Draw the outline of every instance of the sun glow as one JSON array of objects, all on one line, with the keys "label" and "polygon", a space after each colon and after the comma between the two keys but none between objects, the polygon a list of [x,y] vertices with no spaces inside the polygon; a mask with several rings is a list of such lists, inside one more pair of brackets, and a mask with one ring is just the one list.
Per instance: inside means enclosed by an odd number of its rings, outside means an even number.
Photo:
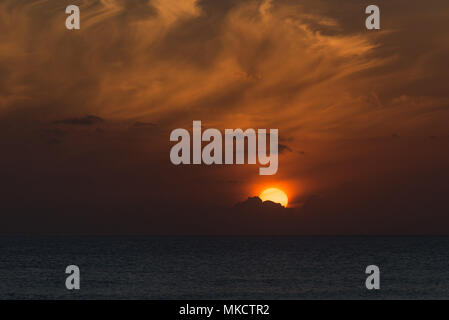
[{"label": "sun glow", "polygon": [[288,202],[288,198],[285,192],[277,188],[268,188],[263,191],[259,196],[259,198],[263,201],[271,201],[276,203],[280,203],[282,206],[287,207]]}]

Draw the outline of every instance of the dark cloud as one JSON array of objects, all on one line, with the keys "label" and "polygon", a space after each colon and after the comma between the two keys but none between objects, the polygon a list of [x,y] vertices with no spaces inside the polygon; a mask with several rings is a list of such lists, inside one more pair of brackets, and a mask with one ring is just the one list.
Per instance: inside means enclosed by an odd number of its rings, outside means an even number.
[{"label": "dark cloud", "polygon": [[282,154],[286,152],[292,152],[292,149],[288,146],[284,144],[279,143],[278,146],[278,150],[279,154]]},{"label": "dark cloud", "polygon": [[249,197],[248,199],[242,202],[237,203],[234,207],[236,209],[245,211],[260,210],[280,210],[285,209],[283,206],[278,203],[275,203],[271,201],[263,201],[258,197]]},{"label": "dark cloud", "polygon": [[62,120],[58,120],[53,122],[55,124],[75,125],[79,125],[86,126],[98,124],[103,122],[105,120],[100,117],[92,115],[86,115],[86,116],[78,118],[70,118]]}]

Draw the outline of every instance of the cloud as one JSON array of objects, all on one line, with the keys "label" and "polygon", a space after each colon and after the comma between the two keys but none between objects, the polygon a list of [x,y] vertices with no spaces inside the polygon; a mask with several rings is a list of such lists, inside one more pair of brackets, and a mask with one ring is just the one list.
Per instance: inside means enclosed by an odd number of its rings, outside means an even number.
[{"label": "cloud", "polygon": [[278,144],[278,150],[279,154],[282,154],[286,152],[292,152],[292,149],[288,146],[284,144]]},{"label": "cloud", "polygon": [[[236,118],[244,124],[251,122],[268,122],[264,116],[255,115],[258,107],[262,113],[269,113],[276,107],[280,114],[272,120],[278,122],[290,118],[291,109],[306,99],[311,102],[309,95],[337,79],[379,64],[379,59],[364,57],[376,46],[367,38],[360,35],[324,35],[312,29],[310,21],[326,21],[322,15],[306,13],[298,6],[273,2],[246,2],[235,4],[219,17],[220,21],[210,21],[206,18],[213,13],[218,3],[206,7],[194,0],[176,1],[81,1],[82,27],[78,33],[68,33],[60,22],[65,16],[62,4],[54,8],[51,1],[29,3],[8,1],[0,6],[0,11],[4,18],[2,28],[10,29],[9,20],[17,21],[14,38],[6,33],[1,36],[5,65],[9,77],[1,103],[4,111],[18,104],[29,108],[36,104],[64,105],[64,109],[54,109],[60,116],[76,112],[94,113],[109,118],[137,118],[151,115],[160,123],[175,123],[192,113],[199,112],[202,118],[212,121],[228,122],[231,111],[246,106]],[[323,101],[318,101],[306,109],[322,108]],[[60,93],[56,96],[51,88],[57,88]],[[305,122],[308,111],[303,109]],[[28,68],[18,67],[27,64]]]},{"label": "cloud", "polygon": [[[401,132],[423,130],[430,122],[423,126],[416,123],[411,115],[424,112],[431,106],[440,120],[437,125],[442,131],[444,121],[448,116],[444,108],[448,100],[427,95],[413,97],[409,87],[412,81],[442,76],[429,55],[441,58],[445,45],[436,54],[413,49],[416,63],[408,65],[413,78],[407,76],[396,57],[387,53],[399,40],[408,42],[410,37],[399,31],[410,22],[401,18],[393,33],[390,29],[375,34],[348,29],[348,14],[341,14],[343,7],[353,14],[353,6],[338,6],[326,0],[317,4],[306,1],[300,5],[292,2],[274,1],[211,2],[207,3],[193,0],[175,1],[136,1],[112,0],[80,1],[83,23],[80,32],[67,32],[61,22],[65,19],[64,4],[51,1],[19,1],[5,0],[0,5],[0,28],[14,32],[0,34],[0,70],[4,71],[0,81],[0,112],[4,114],[18,110],[39,110],[35,115],[44,120],[52,115],[61,118],[80,112],[118,119],[137,119],[148,116],[163,126],[176,127],[184,118],[200,117],[205,121],[227,127],[230,122],[238,126],[257,127],[280,126],[283,134],[294,137],[347,137],[353,135],[377,135],[386,130],[397,117],[403,118]],[[403,52],[400,47],[396,52],[407,59],[411,51]],[[433,29],[435,40],[445,36]],[[425,12],[425,19],[437,19],[429,12]],[[330,15],[336,9],[340,15]]]},{"label": "cloud", "polygon": [[86,115],[86,116],[78,118],[70,118],[62,120],[58,120],[53,122],[55,124],[78,125],[80,125],[87,126],[97,124],[102,122],[105,120],[100,117],[92,115]]},{"label": "cloud", "polygon": [[285,209],[281,204],[277,203],[268,200],[266,201],[262,201],[259,197],[255,196],[257,197],[250,197],[246,200],[242,202],[237,203],[234,207],[236,209],[245,211],[270,210],[281,210]]}]

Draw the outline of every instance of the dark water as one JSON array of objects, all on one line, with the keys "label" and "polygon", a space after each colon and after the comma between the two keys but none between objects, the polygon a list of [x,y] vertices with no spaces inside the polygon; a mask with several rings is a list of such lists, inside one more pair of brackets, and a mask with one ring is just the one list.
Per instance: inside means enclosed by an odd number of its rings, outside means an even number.
[{"label": "dark water", "polygon": [[[449,238],[445,237],[231,237],[90,237],[83,238],[51,237],[46,238],[0,237],[0,299],[205,299],[335,299],[358,298],[380,299],[384,298],[411,299],[449,298]],[[68,291],[65,287],[65,267],[71,264],[79,265],[81,272],[81,291]],[[369,292],[365,287],[365,267],[371,264],[379,265],[381,272],[381,290]]]}]

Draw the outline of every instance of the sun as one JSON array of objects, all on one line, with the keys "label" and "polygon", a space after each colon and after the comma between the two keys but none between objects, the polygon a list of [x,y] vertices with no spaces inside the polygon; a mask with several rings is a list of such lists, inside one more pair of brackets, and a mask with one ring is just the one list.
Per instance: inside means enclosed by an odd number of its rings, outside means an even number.
[{"label": "sun", "polygon": [[268,200],[273,202],[278,203],[285,207],[287,207],[288,202],[288,198],[285,192],[277,188],[268,188],[263,191],[259,196],[259,197],[262,201],[266,201]]}]

